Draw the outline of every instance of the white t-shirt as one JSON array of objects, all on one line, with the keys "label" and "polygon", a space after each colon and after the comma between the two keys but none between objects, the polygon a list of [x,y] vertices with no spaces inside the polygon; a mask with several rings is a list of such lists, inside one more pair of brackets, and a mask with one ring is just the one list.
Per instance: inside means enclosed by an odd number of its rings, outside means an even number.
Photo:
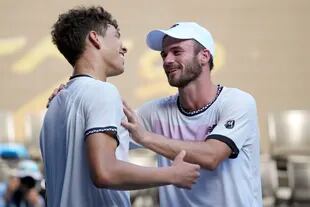
[{"label": "white t-shirt", "polygon": [[[105,206],[110,207],[125,207],[130,206],[129,193],[126,191],[120,191],[97,188],[93,183],[90,177],[90,170],[86,155],[85,139],[87,139],[87,135],[94,133],[103,133],[106,131],[113,132],[117,141],[119,132],[123,129],[120,124],[123,117],[122,104],[120,96],[117,89],[111,84],[80,75],[73,78],[67,85],[52,101],[46,114],[40,136],[40,143],[45,169],[47,196],[48,206],[51,207],[101,207]],[[116,157],[120,160],[127,160],[128,150],[128,138],[121,138],[116,151]]]},{"label": "white t-shirt", "polygon": [[[260,178],[259,159],[260,146],[256,107],[255,101],[252,96],[238,89],[219,86],[217,96],[212,103],[202,109],[192,113],[188,113],[180,106],[177,95],[159,99],[148,103],[139,108],[138,114],[141,119],[144,126],[151,131],[178,140],[203,141],[206,139],[217,139],[227,144],[233,150],[230,158],[225,160],[213,171],[202,169],[200,173],[200,177],[195,185],[193,185],[191,190],[181,189],[172,185],[159,187],[161,207],[258,207],[262,206],[261,182]],[[158,166],[168,166],[173,162],[162,156],[158,155]]]}]

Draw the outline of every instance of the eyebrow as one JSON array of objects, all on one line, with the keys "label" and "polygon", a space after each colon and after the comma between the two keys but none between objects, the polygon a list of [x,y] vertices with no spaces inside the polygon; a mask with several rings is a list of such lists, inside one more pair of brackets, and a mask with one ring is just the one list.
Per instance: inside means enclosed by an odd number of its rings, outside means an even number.
[{"label": "eyebrow", "polygon": [[[169,51],[174,50],[180,50],[184,51],[184,49],[182,47],[178,46],[174,46],[170,48],[169,47]],[[164,52],[165,53],[167,52],[163,50],[162,52],[161,50],[161,56]]]},{"label": "eyebrow", "polygon": [[170,50],[174,50],[178,49],[185,50],[180,46],[174,46],[170,48]]}]

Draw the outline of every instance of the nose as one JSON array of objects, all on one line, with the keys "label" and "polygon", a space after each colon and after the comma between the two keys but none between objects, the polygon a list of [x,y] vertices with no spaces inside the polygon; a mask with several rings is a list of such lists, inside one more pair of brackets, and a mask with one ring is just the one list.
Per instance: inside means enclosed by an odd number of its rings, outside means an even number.
[{"label": "nose", "polygon": [[163,64],[164,66],[168,66],[174,63],[174,58],[172,54],[170,53],[169,53],[164,57],[163,58]]}]

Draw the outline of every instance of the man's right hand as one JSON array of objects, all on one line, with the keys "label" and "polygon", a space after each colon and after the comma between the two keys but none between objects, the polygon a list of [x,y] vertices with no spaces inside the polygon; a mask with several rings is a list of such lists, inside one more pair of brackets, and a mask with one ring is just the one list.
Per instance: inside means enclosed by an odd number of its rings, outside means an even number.
[{"label": "man's right hand", "polygon": [[63,84],[62,84],[57,88],[55,88],[53,92],[48,99],[48,104],[47,102],[46,108],[48,108],[50,103],[55,96],[63,89],[64,89],[65,85]]},{"label": "man's right hand", "polygon": [[192,185],[195,184],[197,179],[199,178],[200,174],[199,169],[200,171],[200,166],[196,164],[192,164],[188,163],[183,160],[186,154],[186,153],[183,149],[175,158],[173,163],[172,165],[174,176],[173,184],[178,187],[182,188],[191,189]]},{"label": "man's right hand", "polygon": [[123,100],[123,109],[124,113],[127,118],[127,120],[123,119],[121,123],[123,127],[127,129],[131,135],[131,138],[136,142],[139,144],[143,145],[143,140],[147,138],[148,133],[146,129],[139,123],[139,119],[135,111],[131,108],[130,108],[128,104]]}]

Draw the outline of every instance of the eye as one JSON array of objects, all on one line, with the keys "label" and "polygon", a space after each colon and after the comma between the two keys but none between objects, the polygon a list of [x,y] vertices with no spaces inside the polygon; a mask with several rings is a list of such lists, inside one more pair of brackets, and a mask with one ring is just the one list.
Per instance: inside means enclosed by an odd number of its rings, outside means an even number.
[{"label": "eye", "polygon": [[176,56],[181,55],[182,51],[178,50],[174,50],[176,51],[173,51],[173,54]]}]

